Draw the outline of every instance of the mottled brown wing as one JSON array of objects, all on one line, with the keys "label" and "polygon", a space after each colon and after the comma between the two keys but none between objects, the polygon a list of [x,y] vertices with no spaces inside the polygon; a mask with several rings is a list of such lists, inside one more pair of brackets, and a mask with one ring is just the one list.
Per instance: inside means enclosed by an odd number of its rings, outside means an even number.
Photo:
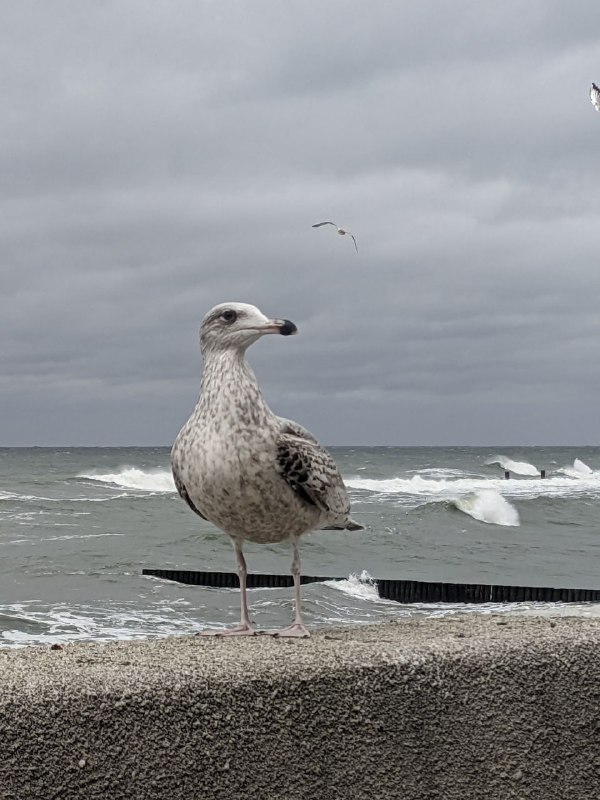
[{"label": "mottled brown wing", "polygon": [[277,460],[279,472],[291,488],[306,502],[331,515],[333,521],[338,518],[342,521],[349,516],[350,504],[342,478],[332,457],[314,438],[309,439],[283,432],[277,439]]}]

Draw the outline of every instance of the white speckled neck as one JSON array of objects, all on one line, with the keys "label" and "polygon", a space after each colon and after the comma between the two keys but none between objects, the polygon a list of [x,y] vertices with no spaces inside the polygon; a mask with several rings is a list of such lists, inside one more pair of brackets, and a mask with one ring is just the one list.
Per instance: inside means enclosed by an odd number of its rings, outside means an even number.
[{"label": "white speckled neck", "polygon": [[222,415],[230,418],[235,417],[243,421],[249,420],[264,423],[267,417],[274,416],[265,402],[253,370],[245,359],[243,350],[234,348],[225,350],[206,350],[204,357],[204,365],[198,409],[201,414],[212,417]]}]

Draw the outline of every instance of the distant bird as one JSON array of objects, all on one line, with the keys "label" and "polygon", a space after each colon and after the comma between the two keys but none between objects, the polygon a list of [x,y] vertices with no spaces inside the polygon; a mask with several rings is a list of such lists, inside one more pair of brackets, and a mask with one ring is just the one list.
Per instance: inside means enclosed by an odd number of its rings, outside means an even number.
[{"label": "distant bird", "polygon": [[337,224],[333,222],[326,221],[311,225],[314,229],[326,225],[331,225],[335,227],[338,234],[342,236],[344,235],[348,235],[352,238],[357,253],[358,253],[358,249],[357,245],[356,240],[353,234],[337,226]]},{"label": "distant bird", "polygon": [[298,540],[304,534],[317,529],[359,530],[364,527],[350,518],[350,504],[342,478],[333,459],[312,434],[295,422],[276,416],[266,404],[253,371],[245,359],[245,350],[265,334],[291,335],[297,332],[296,326],[286,319],[269,319],[256,307],[244,303],[231,302],[218,305],[207,313],[201,325],[200,341],[204,364],[199,400],[191,416],[178,435],[172,448],[171,463],[176,489],[192,510],[230,536],[236,556],[241,592],[241,620],[239,626],[228,630],[206,631],[213,634],[250,635],[255,633],[249,617],[246,590],[246,565],[242,547],[246,540],[261,544],[290,540],[293,551],[292,571],[295,587],[295,619],[292,625],[274,633],[281,636],[305,637],[309,634],[302,621],[300,606],[300,563]]},{"label": "distant bird", "polygon": [[590,99],[593,105],[597,111],[600,111],[600,88],[593,82],[590,91]]}]

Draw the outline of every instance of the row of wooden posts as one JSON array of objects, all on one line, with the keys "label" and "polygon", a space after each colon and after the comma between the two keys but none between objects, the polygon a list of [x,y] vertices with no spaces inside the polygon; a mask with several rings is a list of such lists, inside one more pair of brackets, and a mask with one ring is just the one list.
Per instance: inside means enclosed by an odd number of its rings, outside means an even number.
[{"label": "row of wooden posts", "polygon": [[[506,480],[510,479],[510,471],[505,469],[504,473],[504,477]],[[546,476],[546,471],[547,470],[543,469],[540,472],[540,476],[542,479],[547,477]]]},{"label": "row of wooden posts", "polygon": [[[373,579],[380,597],[405,604],[420,603],[467,603],[471,604],[493,602],[562,602],[567,603],[600,602],[600,589],[583,589],[473,584],[461,584],[394,579]],[[186,584],[217,588],[239,588],[239,579],[237,573],[214,572],[144,568],[141,574]],[[280,575],[247,573],[247,588],[275,588],[292,587],[294,580],[291,574]],[[317,582],[345,580],[343,576],[333,577],[300,575],[301,584]]]}]

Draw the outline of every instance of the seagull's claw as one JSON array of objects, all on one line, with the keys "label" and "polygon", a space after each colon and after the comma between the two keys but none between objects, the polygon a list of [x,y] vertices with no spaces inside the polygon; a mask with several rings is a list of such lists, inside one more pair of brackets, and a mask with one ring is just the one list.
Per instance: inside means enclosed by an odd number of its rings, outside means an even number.
[{"label": "seagull's claw", "polygon": [[301,623],[294,623],[286,628],[270,631],[266,632],[276,638],[309,638],[310,634],[306,627]]},{"label": "seagull's claw", "polygon": [[233,636],[253,636],[257,635],[257,630],[250,625],[241,624],[232,628],[216,629],[209,629],[201,631],[198,635],[203,636],[214,636],[218,637]]}]

